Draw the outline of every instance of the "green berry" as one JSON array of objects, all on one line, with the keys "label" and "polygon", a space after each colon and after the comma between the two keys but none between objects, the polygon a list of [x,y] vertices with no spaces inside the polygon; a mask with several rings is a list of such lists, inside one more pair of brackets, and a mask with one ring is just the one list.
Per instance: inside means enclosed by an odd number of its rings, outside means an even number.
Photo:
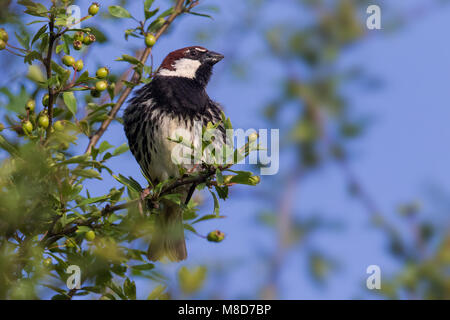
[{"label": "green berry", "polygon": [[6,42],[5,41],[0,39],[0,50],[4,50],[6,47]]},{"label": "green berry", "polygon": [[82,41],[78,40],[75,40],[73,43],[73,48],[76,50],[81,50],[83,45]]},{"label": "green berry", "polygon": [[22,128],[26,135],[30,134],[33,130],[33,125],[30,121],[26,121],[22,124]]},{"label": "green berry", "polygon": [[74,36],[74,41],[83,41],[84,39],[84,32],[80,31],[79,31],[75,33]]},{"label": "green berry", "polygon": [[9,38],[9,36],[5,29],[4,28],[0,28],[0,40],[3,40],[4,42],[8,42]]},{"label": "green berry", "polygon": [[74,65],[74,70],[79,71],[80,71],[84,68],[84,64],[82,60],[79,60],[75,62]]},{"label": "green berry", "polygon": [[46,106],[44,107],[48,106],[49,102],[49,95],[47,94],[45,94],[42,99],[42,102],[43,106]]},{"label": "green berry", "polygon": [[94,231],[91,230],[89,231],[85,234],[85,239],[88,241],[93,241],[95,239],[95,235],[96,236]]},{"label": "green berry", "polygon": [[91,43],[90,40],[88,36],[87,36],[82,40],[83,44],[88,45],[92,44]]},{"label": "green berry", "polygon": [[83,42],[85,45],[89,45],[96,41],[96,39],[95,35],[91,34],[87,35],[83,40]]},{"label": "green berry", "polygon": [[217,230],[210,232],[207,236],[207,240],[213,242],[220,242],[225,238],[225,234],[222,232],[218,230]]},{"label": "green berry", "polygon": [[102,79],[106,78],[109,74],[109,72],[108,68],[104,67],[100,68],[99,68],[96,73],[97,78]]},{"label": "green berry", "polygon": [[2,132],[3,131],[5,127],[4,124],[0,123],[0,132]]},{"label": "green berry", "polygon": [[67,55],[62,58],[62,61],[64,65],[72,67],[74,65],[75,61],[75,59],[71,56]]},{"label": "green berry", "polygon": [[147,47],[151,47],[156,43],[156,39],[154,35],[149,33],[149,34],[146,35],[145,39],[145,43]]},{"label": "green berry", "polygon": [[97,14],[99,10],[99,4],[97,3],[92,3],[88,10],[89,15],[92,15],[93,16]]},{"label": "green berry", "polygon": [[54,129],[57,131],[63,131],[64,129],[64,125],[63,121],[56,121],[54,124]]},{"label": "green berry", "polygon": [[51,266],[52,264],[52,260],[51,258],[47,258],[43,260],[43,266],[47,268]]},{"label": "green berry", "polygon": [[100,91],[99,91],[95,89],[93,90],[91,90],[90,93],[92,97],[97,98],[101,96],[101,95]]},{"label": "green berry", "polygon": [[31,99],[27,101],[26,105],[26,109],[32,112],[36,109],[35,108],[36,104],[34,99]]},{"label": "green berry", "polygon": [[106,81],[102,80],[101,81],[97,81],[95,86],[96,90],[100,92],[106,90],[108,86],[108,83]]},{"label": "green berry", "polygon": [[49,119],[47,115],[43,114],[44,115],[39,116],[38,121],[38,125],[43,128],[46,129],[48,128],[49,124]]}]

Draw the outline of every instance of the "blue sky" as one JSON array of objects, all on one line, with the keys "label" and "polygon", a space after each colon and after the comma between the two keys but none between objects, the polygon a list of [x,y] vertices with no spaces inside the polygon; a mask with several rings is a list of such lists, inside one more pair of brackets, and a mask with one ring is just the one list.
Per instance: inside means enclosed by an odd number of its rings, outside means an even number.
[{"label": "blue sky", "polygon": [[[434,206],[426,196],[426,186],[432,183],[447,191],[450,186],[449,170],[450,152],[446,142],[450,140],[449,109],[450,93],[450,45],[445,32],[449,29],[450,7],[446,6],[413,17],[405,27],[390,34],[376,31],[365,41],[350,49],[341,61],[343,67],[349,65],[362,65],[367,73],[382,80],[382,87],[373,92],[356,85],[348,86],[345,90],[353,109],[357,114],[370,115],[375,121],[364,136],[352,145],[353,154],[352,167],[389,220],[400,223],[394,209],[400,204],[415,199],[421,199],[432,221],[449,224],[448,218],[433,211]],[[303,247],[294,248],[288,255],[281,276],[281,299],[345,299],[359,297],[374,297],[364,286],[367,266],[373,264],[381,266],[383,276],[393,273],[399,266],[387,253],[385,239],[379,231],[371,228],[367,213],[362,206],[348,195],[344,178],[335,165],[327,165],[297,185],[295,208],[295,216],[303,218],[319,215],[328,221],[339,221],[344,226],[342,230],[319,232],[307,241],[337,260],[340,267],[329,275],[327,286],[320,288],[311,282],[305,270],[306,254]],[[167,36],[161,39],[153,51],[156,67],[170,50],[198,43],[226,55],[225,62],[218,65],[208,89],[210,96],[223,104],[235,127],[258,128],[267,126],[261,115],[261,109],[267,100],[275,96],[281,74],[278,63],[264,57],[265,46],[262,35],[251,31],[243,36],[234,34],[231,26],[244,8],[239,0],[204,1],[220,6],[220,12],[214,14],[214,20],[188,16],[180,20]],[[256,298],[257,290],[264,285],[269,261],[261,257],[260,252],[269,252],[275,249],[274,233],[256,223],[256,213],[267,204],[259,197],[257,188],[238,187],[221,207],[222,213],[228,218],[204,223],[198,228],[202,234],[217,228],[227,233],[227,240],[218,245],[188,234],[188,247],[189,259],[181,264],[190,266],[205,264],[215,266],[206,290],[220,289],[222,298]],[[113,45],[91,56],[88,65],[92,69],[105,63],[113,69],[125,67],[123,63],[113,61],[119,56],[141,46],[141,42],[131,38],[127,46],[123,45],[122,32],[133,24],[133,20],[120,20],[101,27],[116,37]],[[271,4],[261,24],[296,16],[297,12],[290,10],[289,1],[281,1]],[[139,169],[131,154],[127,153],[111,162],[112,169],[125,175],[140,177]],[[247,78],[240,82],[232,76],[226,59],[247,60],[256,54],[256,58],[250,66]],[[121,128],[115,124],[104,137],[113,144],[120,145],[126,141]],[[219,27],[220,35],[208,42],[195,40],[196,31],[207,28],[213,30]],[[99,194],[119,183],[106,176],[103,180],[88,186]],[[287,153],[281,161],[280,175],[289,175],[291,158]],[[129,10],[139,16],[141,1],[136,1]],[[396,5],[396,12],[410,12],[405,3]],[[272,180],[262,178],[261,188],[271,187]],[[418,7],[429,2],[416,0],[407,4]],[[144,299],[151,288],[141,287],[140,295]],[[205,196],[206,202],[203,211],[211,210],[211,200]],[[167,273],[171,274],[180,266],[170,266]],[[102,1],[103,10],[114,1]],[[89,2],[83,0],[81,7],[86,11]]]}]

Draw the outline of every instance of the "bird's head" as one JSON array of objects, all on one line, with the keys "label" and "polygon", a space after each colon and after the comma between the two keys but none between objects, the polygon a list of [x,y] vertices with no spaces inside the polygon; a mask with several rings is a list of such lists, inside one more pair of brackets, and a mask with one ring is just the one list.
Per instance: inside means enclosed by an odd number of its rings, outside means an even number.
[{"label": "bird's head", "polygon": [[225,57],[221,54],[207,50],[208,49],[198,46],[192,46],[190,47],[182,48],[168,54],[158,69],[157,76],[168,77],[175,77],[191,79],[197,81],[202,85],[206,86],[212,73],[212,67]]}]

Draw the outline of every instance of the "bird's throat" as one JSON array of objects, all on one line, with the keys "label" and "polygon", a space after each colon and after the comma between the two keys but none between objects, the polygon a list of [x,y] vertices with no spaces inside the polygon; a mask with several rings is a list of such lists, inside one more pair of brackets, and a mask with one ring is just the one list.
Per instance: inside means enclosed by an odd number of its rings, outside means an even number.
[{"label": "bird's throat", "polygon": [[174,77],[156,76],[152,82],[152,98],[155,99],[156,105],[166,108],[175,112],[201,112],[208,106],[209,98],[205,91],[205,87],[195,80],[181,77]]}]

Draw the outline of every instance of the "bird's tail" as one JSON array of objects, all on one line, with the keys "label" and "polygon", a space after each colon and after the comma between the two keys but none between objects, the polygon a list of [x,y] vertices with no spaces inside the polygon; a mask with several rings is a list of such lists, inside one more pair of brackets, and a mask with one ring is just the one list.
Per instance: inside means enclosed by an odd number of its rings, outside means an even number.
[{"label": "bird's tail", "polygon": [[147,254],[150,261],[156,261],[160,260],[165,256],[172,261],[180,261],[187,258],[187,253],[184,235],[182,209],[177,205],[168,201],[164,201],[162,211],[155,219],[155,227]]}]

